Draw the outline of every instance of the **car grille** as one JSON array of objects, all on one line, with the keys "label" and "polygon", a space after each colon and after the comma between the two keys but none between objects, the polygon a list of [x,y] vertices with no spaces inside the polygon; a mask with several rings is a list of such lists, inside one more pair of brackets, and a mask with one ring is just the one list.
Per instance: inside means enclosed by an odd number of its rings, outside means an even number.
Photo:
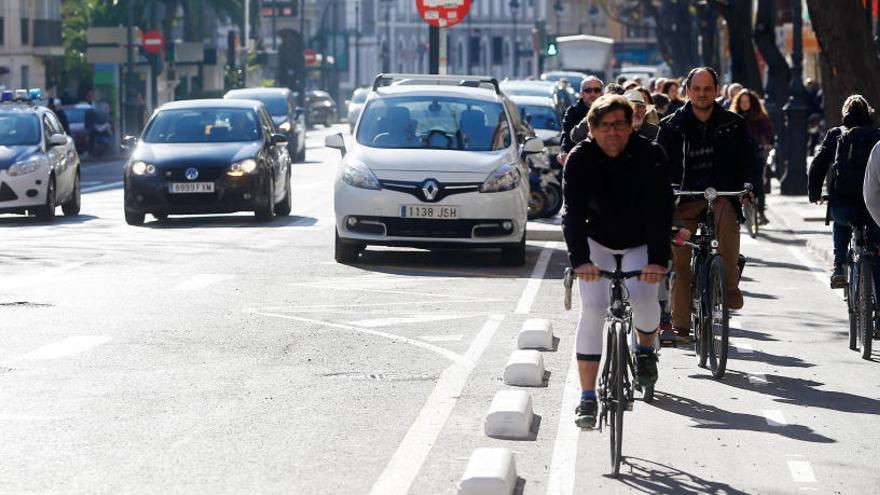
[{"label": "car grille", "polygon": [[187,165],[182,166],[177,166],[164,169],[161,174],[164,179],[170,181],[178,181],[189,182],[186,178],[185,172],[189,167],[194,167],[198,170],[199,174],[198,178],[194,182],[215,180],[225,175],[226,168],[221,166]]},{"label": "car grille", "polygon": [[[473,192],[478,192],[483,183],[442,183],[434,179],[425,179],[427,180],[416,182],[406,181],[384,180],[379,181],[382,188],[410,194],[423,202],[434,203],[438,202],[449,196],[459,194]],[[431,199],[426,198],[424,190],[425,186],[430,180],[435,184],[436,190],[435,196]]]}]

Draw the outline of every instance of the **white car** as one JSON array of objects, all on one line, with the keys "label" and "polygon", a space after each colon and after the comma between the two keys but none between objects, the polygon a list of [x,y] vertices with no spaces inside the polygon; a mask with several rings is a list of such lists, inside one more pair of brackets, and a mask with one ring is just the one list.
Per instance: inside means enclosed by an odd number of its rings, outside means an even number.
[{"label": "white car", "polygon": [[360,113],[364,105],[366,98],[370,92],[368,88],[358,88],[354,90],[351,100],[348,103],[347,111],[348,109],[347,118],[351,131],[353,132],[354,127]]},{"label": "white car", "polygon": [[547,97],[529,96],[512,96],[511,98],[520,112],[520,117],[534,129],[535,133],[549,149],[550,154],[559,152],[562,127],[562,117],[559,113],[552,99]]},{"label": "white car", "polygon": [[501,248],[504,264],[519,265],[524,264],[529,184],[525,154],[542,152],[543,144],[539,139],[529,138],[514,105],[503,95],[494,79],[463,76],[382,75],[378,77],[355,126],[352,142],[346,145],[341,134],[327,136],[326,146],[342,150],[343,158],[336,178],[334,200],[336,219],[335,259],[342,263],[354,262],[367,245],[403,246],[425,248],[442,247]]},{"label": "white car", "polygon": [[41,220],[52,220],[55,216],[56,207],[60,206],[66,216],[78,215],[80,211],[80,162],[73,139],[66,135],[56,116],[51,110],[28,102],[26,94],[16,94],[14,102],[12,92],[4,91],[0,105],[0,213],[32,214]]}]

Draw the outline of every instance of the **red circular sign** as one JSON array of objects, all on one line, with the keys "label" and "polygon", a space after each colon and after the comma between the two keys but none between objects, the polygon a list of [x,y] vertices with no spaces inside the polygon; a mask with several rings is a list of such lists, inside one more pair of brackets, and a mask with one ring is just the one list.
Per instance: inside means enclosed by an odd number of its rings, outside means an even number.
[{"label": "red circular sign", "polygon": [[156,54],[160,52],[164,46],[164,38],[161,32],[156,30],[152,30],[146,32],[143,36],[143,46],[145,51],[150,54]]},{"label": "red circular sign", "polygon": [[314,50],[310,49],[308,49],[304,51],[304,60],[307,65],[309,65],[315,63],[317,59],[317,54]]},{"label": "red circular sign", "polygon": [[435,27],[444,28],[450,27],[462,21],[466,16],[469,10],[471,4],[471,0],[416,0],[417,9],[421,17],[427,22]]}]

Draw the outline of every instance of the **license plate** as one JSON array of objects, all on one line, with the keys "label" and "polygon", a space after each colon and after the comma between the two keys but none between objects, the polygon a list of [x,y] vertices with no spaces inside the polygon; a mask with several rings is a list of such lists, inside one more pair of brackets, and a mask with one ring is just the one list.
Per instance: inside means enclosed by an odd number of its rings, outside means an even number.
[{"label": "license plate", "polygon": [[459,218],[458,206],[423,205],[402,205],[400,208],[402,218],[442,219],[454,220]]},{"label": "license plate", "polygon": [[192,182],[190,183],[171,183],[169,186],[169,193],[214,193],[214,182]]}]

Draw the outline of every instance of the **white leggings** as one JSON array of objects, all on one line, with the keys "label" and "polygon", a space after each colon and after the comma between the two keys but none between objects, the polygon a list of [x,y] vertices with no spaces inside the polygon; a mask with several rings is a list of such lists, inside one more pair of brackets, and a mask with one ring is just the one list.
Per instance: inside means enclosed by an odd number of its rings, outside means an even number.
[{"label": "white leggings", "polygon": [[[604,278],[594,282],[578,281],[581,304],[581,311],[577,328],[576,349],[578,360],[599,361],[602,355],[603,333],[604,322],[610,302],[610,281]],[[628,279],[625,283],[633,313],[633,326],[647,333],[654,332],[659,324],[661,314],[658,298],[659,285],[642,282],[636,279]],[[634,271],[642,269],[648,262],[647,245],[623,250],[612,250],[588,238],[591,260],[600,270],[613,271],[617,268],[613,254],[623,254],[621,266],[623,271]]]}]

